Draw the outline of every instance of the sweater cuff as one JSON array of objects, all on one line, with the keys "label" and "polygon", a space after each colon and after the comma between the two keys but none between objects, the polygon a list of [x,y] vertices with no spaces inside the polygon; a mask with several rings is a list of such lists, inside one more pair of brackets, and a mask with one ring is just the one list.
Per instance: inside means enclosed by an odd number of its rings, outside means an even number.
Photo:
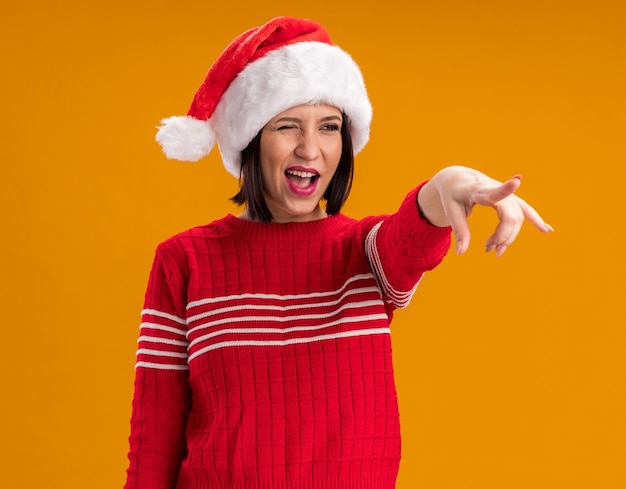
[{"label": "sweater cuff", "polygon": [[[401,226],[400,234],[403,241],[410,241],[419,243],[418,249],[438,249],[445,254],[449,248],[451,239],[451,226],[439,227],[432,224],[421,214],[417,201],[417,196],[422,187],[428,182],[424,181],[417,187],[408,193],[401,205],[399,211]],[[408,248],[409,249],[415,249],[415,245]]]}]

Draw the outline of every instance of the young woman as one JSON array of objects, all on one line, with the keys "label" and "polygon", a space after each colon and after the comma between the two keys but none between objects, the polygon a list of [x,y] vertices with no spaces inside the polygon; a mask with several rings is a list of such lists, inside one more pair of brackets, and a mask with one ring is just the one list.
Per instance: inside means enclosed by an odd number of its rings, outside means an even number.
[{"label": "young woman", "polygon": [[359,69],[349,55],[333,44],[323,26],[309,20],[280,17],[237,37],[215,62],[195,96],[187,116],[166,119],[157,136],[168,157],[195,161],[209,152],[217,140],[225,167],[240,179],[240,190],[233,200],[245,208],[238,216],[231,215],[172,237],[158,246],[145,298],[139,342],[126,488],[213,489],[394,488],[400,459],[400,429],[391,353],[390,325],[394,310],[407,306],[423,274],[438,265],[448,251],[452,230],[456,239],[456,252],[463,253],[470,243],[467,216],[475,204],[494,207],[500,220],[486,247],[501,255],[516,237],[525,218],[543,232],[552,230],[538,214],[514,194],[521,181],[515,177],[502,184],[475,170],[462,167],[447,167],[409,193],[396,213],[355,220],[339,212],[350,191],[355,154],[367,143],[372,111]]}]

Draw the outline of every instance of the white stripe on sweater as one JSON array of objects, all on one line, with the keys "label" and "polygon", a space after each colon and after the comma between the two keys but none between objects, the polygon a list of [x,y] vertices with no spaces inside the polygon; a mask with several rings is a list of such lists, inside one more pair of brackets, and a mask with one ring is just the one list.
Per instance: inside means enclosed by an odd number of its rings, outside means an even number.
[{"label": "white stripe on sweater", "polygon": [[374,328],[372,329],[358,330],[304,338],[295,338],[283,340],[250,340],[228,341],[212,344],[198,350],[189,356],[189,363],[198,356],[210,351],[231,346],[284,346],[296,344],[301,344],[315,342],[324,340],[345,338],[369,335],[390,334],[390,328]]},{"label": "white stripe on sweater", "polygon": [[[305,304],[296,304],[281,306],[279,305],[243,304],[215,309],[188,317],[187,321],[191,324],[192,322],[214,315],[247,309],[282,311],[284,312],[293,310],[308,309],[317,309],[332,306],[339,304],[347,297],[351,295],[375,292],[380,297],[380,290],[376,287],[372,286],[349,290],[336,299],[331,301]],[[220,302],[224,299],[220,297],[213,300],[205,299],[203,305],[213,302]],[[230,296],[232,301],[241,300],[243,296]],[[352,306],[348,303],[335,311],[342,310],[345,306],[354,307],[359,306]],[[255,294],[254,299],[268,299]],[[369,305],[373,305],[362,302],[357,304]],[[366,301],[372,303],[376,301]],[[371,279],[374,276],[370,275]]]},{"label": "white stripe on sweater", "polygon": [[[190,349],[198,344],[215,337],[226,334],[287,334],[296,332],[313,331],[317,331],[333,327],[338,325],[379,320],[388,320],[387,314],[372,314],[370,315],[341,318],[335,321],[313,326],[299,326],[284,328],[261,327],[249,328],[235,328],[218,330],[195,338],[189,345]],[[248,320],[268,321],[274,319],[287,319],[285,318],[277,318],[255,317]],[[248,319],[237,318],[237,322],[244,322]],[[317,337],[321,338],[326,335],[318,335]]]},{"label": "white stripe on sweater", "polygon": [[144,342],[155,343],[166,344],[174,346],[179,346],[188,347],[188,341],[173,340],[159,337],[155,337],[146,335],[141,335],[138,340],[138,343]]},{"label": "white stripe on sweater", "polygon": [[[309,294],[287,294],[283,295],[277,294],[251,293],[246,293],[242,294],[202,299],[190,302],[187,306],[187,310],[203,305],[221,302],[238,301],[249,299],[274,300],[283,301],[301,300],[315,298],[321,298],[331,296],[335,296],[342,293],[350,283],[357,281],[371,279],[375,277],[370,273],[356,275],[351,277],[338,289],[332,291],[308,293]],[[372,288],[368,287],[361,291],[372,291]]]},{"label": "white stripe on sweater", "polygon": [[152,329],[157,330],[164,331],[176,334],[176,335],[186,337],[186,330],[162,325],[156,323],[148,322],[144,322],[140,324],[140,330],[145,329]]},{"label": "white stripe on sweater", "polygon": [[[373,301],[363,301],[345,304],[338,308],[327,313],[283,316],[248,316],[241,314],[235,317],[231,317],[190,325],[190,333],[193,332],[222,324],[226,324],[234,322],[257,321],[280,322],[280,323],[304,320],[326,319],[335,316],[342,311],[349,309],[361,308],[373,306],[382,305],[382,300],[377,300]],[[243,305],[219,309],[220,313],[231,312],[240,312],[246,310],[262,311],[269,310],[277,310],[272,306],[250,305]],[[316,307],[324,307],[321,303]]]},{"label": "white stripe on sweater", "polygon": [[179,317],[168,313],[159,311],[154,309],[145,309],[140,313],[143,315],[151,315],[164,318],[169,319],[183,325],[187,324],[185,319]]},{"label": "white stripe on sweater", "polygon": [[183,358],[187,358],[187,353],[174,352],[170,351],[157,350],[141,348],[136,351],[136,356],[143,355],[148,355],[160,357]]},{"label": "white stripe on sweater", "polygon": [[188,370],[188,365],[175,365],[165,364],[150,362],[140,361],[135,364],[135,368],[139,368],[139,367],[156,369],[161,370],[178,370],[176,371]]},{"label": "white stripe on sweater", "polygon": [[366,237],[365,246],[366,254],[375,273],[377,282],[391,303],[396,307],[401,309],[407,307],[419,284],[419,280],[410,291],[398,291],[391,285],[386,276],[384,270],[378,251],[376,240],[378,232],[383,222],[382,220],[372,228]]}]

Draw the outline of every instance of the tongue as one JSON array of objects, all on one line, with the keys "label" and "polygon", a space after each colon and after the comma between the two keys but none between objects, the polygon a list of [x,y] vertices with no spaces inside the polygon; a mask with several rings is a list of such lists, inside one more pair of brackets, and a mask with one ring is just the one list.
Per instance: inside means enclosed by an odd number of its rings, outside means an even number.
[{"label": "tongue", "polygon": [[291,174],[287,173],[286,175],[289,180],[295,185],[300,188],[305,188],[309,187],[312,183],[312,178],[310,177],[301,177]]}]

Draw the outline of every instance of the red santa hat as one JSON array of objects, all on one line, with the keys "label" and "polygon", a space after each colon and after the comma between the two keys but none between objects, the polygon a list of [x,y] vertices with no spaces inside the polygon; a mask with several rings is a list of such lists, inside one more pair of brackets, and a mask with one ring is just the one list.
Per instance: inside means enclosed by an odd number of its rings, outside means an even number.
[{"label": "red santa hat", "polygon": [[360,70],[349,54],[333,44],[328,33],[323,26],[311,20],[286,17],[278,17],[261,26],[249,30],[238,36],[223,52],[210,69],[196,93],[186,116],[174,116],[163,120],[156,137],[167,157],[183,161],[196,161],[208,154],[217,142],[226,170],[239,178],[241,152],[254,138],[267,122],[281,112],[297,105],[324,103],[334,106],[346,113],[349,119],[354,152],[358,153],[368,141],[372,110]]}]

